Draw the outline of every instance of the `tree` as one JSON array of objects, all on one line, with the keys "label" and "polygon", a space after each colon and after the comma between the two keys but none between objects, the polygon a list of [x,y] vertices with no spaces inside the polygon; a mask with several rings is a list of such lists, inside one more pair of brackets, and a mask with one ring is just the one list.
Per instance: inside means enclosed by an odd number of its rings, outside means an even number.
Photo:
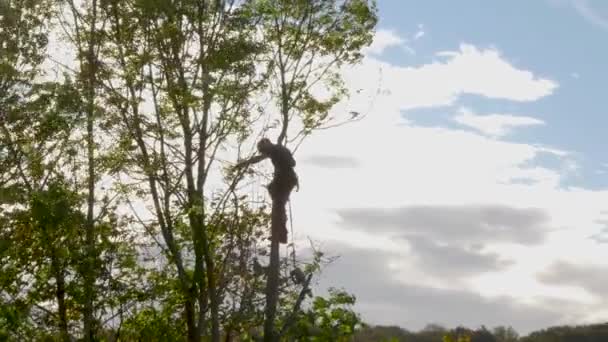
[{"label": "tree", "polygon": [[84,226],[85,234],[85,251],[82,270],[84,295],[83,320],[85,342],[95,340],[94,323],[94,301],[96,296],[94,290],[96,278],[95,267],[98,256],[96,252],[96,224],[95,220],[96,194],[96,186],[99,176],[97,165],[97,154],[98,146],[96,142],[96,122],[101,110],[97,105],[97,95],[99,71],[99,50],[102,44],[101,37],[98,32],[99,20],[98,11],[101,9],[97,0],[79,2],[82,8],[78,8],[75,0],[67,0],[73,20],[60,23],[66,30],[66,36],[72,43],[76,51],[78,70],[74,76],[77,78],[77,86],[82,102],[77,114],[84,116],[85,128],[84,142],[86,147],[86,193],[86,222]]},{"label": "tree", "polygon": [[[123,137],[113,151],[114,158],[109,161],[115,165],[115,181],[136,192],[125,192],[125,198],[133,202],[134,194],[144,202],[152,203],[155,222],[151,225],[139,221],[154,238],[158,227],[164,241],[159,247],[176,272],[182,298],[189,340],[198,341],[201,335],[210,335],[213,342],[220,339],[220,313],[224,297],[225,269],[222,264],[229,255],[219,254],[234,248],[234,227],[233,217],[226,215],[228,205],[238,213],[241,198],[233,197],[234,185],[212,201],[208,181],[210,173],[217,169],[216,151],[232,136],[241,134],[248,124],[249,114],[247,109],[250,93],[259,86],[260,80],[253,63],[259,48],[252,39],[253,27],[241,10],[225,2],[177,1],[172,3],[132,1],[110,1],[102,14],[109,23],[105,35],[111,40],[104,51],[105,63],[119,71],[104,81],[113,125],[108,127],[107,134]],[[241,248],[249,248],[254,227],[250,227]],[[121,176],[130,179],[145,179],[144,188],[131,181],[120,181]]]},{"label": "tree", "polygon": [[481,328],[474,331],[472,337],[472,342],[497,342],[497,340],[495,336],[483,326]]},{"label": "tree", "polygon": [[[63,250],[58,245],[46,249],[47,239],[52,241],[58,235],[65,218],[56,218],[50,225],[42,222],[45,218],[38,208],[45,206],[45,185],[51,173],[46,167],[52,166],[66,129],[61,124],[63,119],[56,110],[62,106],[54,100],[61,99],[61,89],[52,83],[40,83],[41,68],[48,39],[46,31],[53,11],[49,1],[34,2],[4,1],[0,4],[0,24],[2,28],[0,35],[0,225],[0,236],[3,246],[0,250],[0,299],[3,309],[0,318],[0,334],[24,338],[36,334],[32,327],[34,317],[39,313],[36,306],[38,298],[53,299],[52,286],[45,286],[49,280],[53,281],[58,305],[56,321],[65,340],[67,333],[67,310],[65,306],[65,282]],[[56,145],[46,141],[58,137]],[[35,268],[44,268],[44,274]],[[50,263],[46,262],[45,257],[50,257]]]},{"label": "tree", "polygon": [[[97,108],[91,109],[83,99],[92,99],[82,95],[86,82],[81,82],[83,73],[60,75],[52,80],[42,72],[52,17],[61,10],[56,1],[1,1],[0,61],[0,232],[0,261],[0,300],[3,308],[0,320],[0,331],[9,338],[20,340],[36,340],[49,337],[66,340],[83,332],[75,323],[75,319],[83,319],[91,330],[93,324],[103,324],[103,313],[95,316],[91,308],[96,290],[103,289],[110,299],[101,300],[97,308],[102,312],[108,312],[132,299],[136,286],[127,292],[105,287],[119,283],[130,287],[130,280],[137,282],[137,274],[133,259],[133,245],[124,229],[124,225],[115,214],[116,208],[106,195],[102,199],[91,198],[90,187],[82,185],[96,182],[99,170],[90,168],[91,159],[79,153],[81,146],[98,147],[90,142],[93,133],[87,130],[88,123],[97,115]],[[87,214],[82,213],[83,198],[87,198]],[[101,204],[93,217],[91,207]],[[116,272],[115,264],[120,264],[121,272]],[[83,165],[90,171],[82,174]],[[95,262],[100,256],[103,262]]]},{"label": "tree", "polygon": [[499,342],[514,342],[518,341],[519,337],[517,331],[510,326],[507,327],[503,326],[500,326],[496,327],[492,330],[493,334]]},{"label": "tree", "polygon": [[315,297],[310,308],[298,314],[298,319],[296,324],[289,332],[287,336],[293,340],[298,340],[309,339],[315,341],[350,341],[352,337],[362,325],[359,315],[354,312],[351,307],[355,304],[355,297],[341,290],[335,289],[330,289],[329,294],[329,298]]},{"label": "tree", "polygon": [[[305,1],[285,2],[247,1],[238,5],[228,2],[177,1],[171,7],[160,3],[126,2],[111,2],[105,14],[109,23],[107,34],[111,39],[110,48],[105,51],[106,63],[120,70],[106,85],[108,99],[117,122],[112,133],[132,141],[117,147],[115,161],[124,163],[119,172],[131,178],[145,177],[147,185],[142,200],[151,202],[164,243],[161,247],[176,269],[185,303],[185,312],[190,341],[208,332],[212,340],[219,340],[221,303],[227,298],[218,284],[225,282],[225,268],[217,269],[217,262],[226,258],[225,252],[234,248],[223,243],[234,240],[231,223],[226,227],[226,220],[235,219],[225,213],[239,208],[241,198],[234,191],[243,174],[227,175],[223,193],[212,199],[209,175],[217,171],[217,151],[234,141],[241,146],[253,132],[254,124],[263,121],[252,114],[252,97],[271,89],[274,80],[283,79],[279,96],[283,129],[278,138],[283,144],[292,112],[299,115],[305,123],[305,134],[322,123],[331,107],[343,94],[335,67],[360,60],[358,50],[371,41],[371,30],[375,23],[375,12],[366,1]],[[278,244],[271,251],[266,297],[266,338],[273,339],[279,276]],[[329,101],[320,101],[312,95],[311,89],[317,81],[325,81],[338,92]],[[255,240],[250,231],[239,249],[240,255],[247,255]],[[194,269],[190,275],[184,255],[193,255]],[[318,48],[326,62],[317,64],[317,55],[305,51]],[[147,109],[145,93],[150,96]]]},{"label": "tree", "polygon": [[[362,57],[360,50],[371,42],[373,29],[377,20],[375,13],[375,3],[364,0],[334,0],[330,1],[312,0],[296,0],[266,1],[255,1],[255,10],[262,19],[263,34],[269,53],[267,63],[269,75],[270,94],[278,106],[280,131],[277,140],[277,144],[285,144],[288,137],[290,125],[297,117],[300,121],[295,133],[295,139],[306,136],[327,122],[330,109],[346,95],[339,72],[339,66],[358,62]],[[272,341],[276,340],[274,324],[278,299],[279,243],[277,239],[272,239],[269,274],[266,290],[265,341]],[[325,98],[318,95],[320,88],[330,94]]]},{"label": "tree", "polygon": [[608,336],[608,323],[603,323],[601,324],[597,324],[574,326],[560,326],[552,327],[533,332],[526,336],[520,338],[520,341],[529,342],[543,342],[547,341],[551,342],[556,341],[560,342],[563,341],[591,341],[595,342],[604,341]]}]

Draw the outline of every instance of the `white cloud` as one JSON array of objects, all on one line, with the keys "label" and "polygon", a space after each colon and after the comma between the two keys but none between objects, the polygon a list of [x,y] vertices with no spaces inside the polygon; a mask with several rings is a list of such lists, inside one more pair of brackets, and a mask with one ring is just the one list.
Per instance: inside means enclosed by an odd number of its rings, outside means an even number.
[{"label": "white cloud", "polygon": [[[478,95],[490,98],[518,101],[533,101],[551,94],[559,85],[554,81],[536,76],[529,71],[518,69],[507,62],[496,49],[481,49],[468,44],[461,44],[458,50],[440,52],[441,61],[435,61],[419,66],[398,66],[370,57],[361,65],[345,70],[344,77],[352,89],[365,89],[359,94],[354,94],[349,102],[337,107],[336,112],[342,111],[357,110],[363,113],[369,112],[370,103],[374,105],[374,113],[382,114],[385,120],[392,118],[386,111],[405,110],[419,108],[453,105],[462,94]],[[378,87],[380,91],[380,96],[373,95]]]},{"label": "white cloud", "polygon": [[601,6],[606,6],[605,1],[595,0],[545,0],[550,5],[559,8],[573,8],[584,20],[597,27],[603,29],[608,30],[608,25],[607,8]]},{"label": "white cloud", "polygon": [[572,5],[578,13],[591,23],[603,29],[608,29],[608,18],[607,18],[600,14],[600,12],[592,6],[588,0],[571,0]]},{"label": "white cloud", "polygon": [[375,34],[374,39],[371,45],[363,50],[364,52],[370,55],[374,55],[378,56],[383,54],[387,48],[398,47],[410,54],[414,55],[416,52],[408,43],[416,41],[420,39],[425,35],[424,26],[419,24],[415,33],[411,37],[411,39],[400,37],[394,30],[386,29],[378,29]]},{"label": "white cloud", "polygon": [[465,108],[460,108],[458,115],[453,119],[457,122],[465,126],[473,128],[487,136],[494,137],[502,137],[508,134],[515,128],[529,126],[544,125],[543,121],[532,117],[518,116],[507,114],[494,114],[478,115],[474,113],[469,109]]},{"label": "white cloud", "polygon": [[425,34],[424,25],[420,24],[418,26],[418,31],[414,34],[413,39],[414,40],[418,40],[424,36]]},{"label": "white cloud", "polygon": [[371,45],[367,49],[366,47],[366,52],[371,54],[380,55],[388,48],[398,46],[402,46],[405,44],[405,40],[398,35],[392,30],[384,29],[380,29],[376,31],[375,36]]},{"label": "white cloud", "polygon": [[462,93],[478,94],[490,98],[502,98],[517,101],[533,101],[551,94],[558,87],[557,83],[548,79],[537,78],[529,71],[516,68],[503,58],[497,49],[480,49],[468,44],[461,44],[459,51],[446,51],[440,52],[436,55],[449,58],[445,64],[435,63],[427,67],[443,72],[447,72],[441,69],[449,68],[448,72],[452,80],[460,85]]}]

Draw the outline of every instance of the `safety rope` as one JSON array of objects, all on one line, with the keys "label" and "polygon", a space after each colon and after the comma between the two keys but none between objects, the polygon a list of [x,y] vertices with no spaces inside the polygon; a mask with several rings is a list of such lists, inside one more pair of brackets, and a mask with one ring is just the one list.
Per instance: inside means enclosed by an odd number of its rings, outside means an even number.
[{"label": "safety rope", "polygon": [[296,251],[294,235],[293,224],[293,220],[292,209],[291,200],[288,201],[289,205],[289,218],[291,234],[292,257],[293,268],[295,269],[296,267]]}]

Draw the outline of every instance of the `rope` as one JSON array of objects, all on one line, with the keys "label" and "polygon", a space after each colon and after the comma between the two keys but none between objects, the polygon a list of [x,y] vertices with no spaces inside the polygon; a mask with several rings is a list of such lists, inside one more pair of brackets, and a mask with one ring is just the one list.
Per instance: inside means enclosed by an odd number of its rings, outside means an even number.
[{"label": "rope", "polygon": [[296,267],[296,250],[294,238],[293,221],[292,209],[291,200],[289,200],[289,218],[291,234],[292,255],[293,268],[295,269]]}]

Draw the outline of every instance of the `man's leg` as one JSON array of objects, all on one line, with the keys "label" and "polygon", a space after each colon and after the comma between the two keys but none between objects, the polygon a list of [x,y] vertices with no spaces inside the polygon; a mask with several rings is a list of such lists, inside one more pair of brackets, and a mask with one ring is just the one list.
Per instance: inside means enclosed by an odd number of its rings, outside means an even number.
[{"label": "man's leg", "polygon": [[271,227],[272,233],[272,237],[276,239],[281,243],[287,243],[287,236],[288,234],[286,226],[287,217],[286,213],[285,202],[276,200],[273,201],[272,214],[272,222]]}]

